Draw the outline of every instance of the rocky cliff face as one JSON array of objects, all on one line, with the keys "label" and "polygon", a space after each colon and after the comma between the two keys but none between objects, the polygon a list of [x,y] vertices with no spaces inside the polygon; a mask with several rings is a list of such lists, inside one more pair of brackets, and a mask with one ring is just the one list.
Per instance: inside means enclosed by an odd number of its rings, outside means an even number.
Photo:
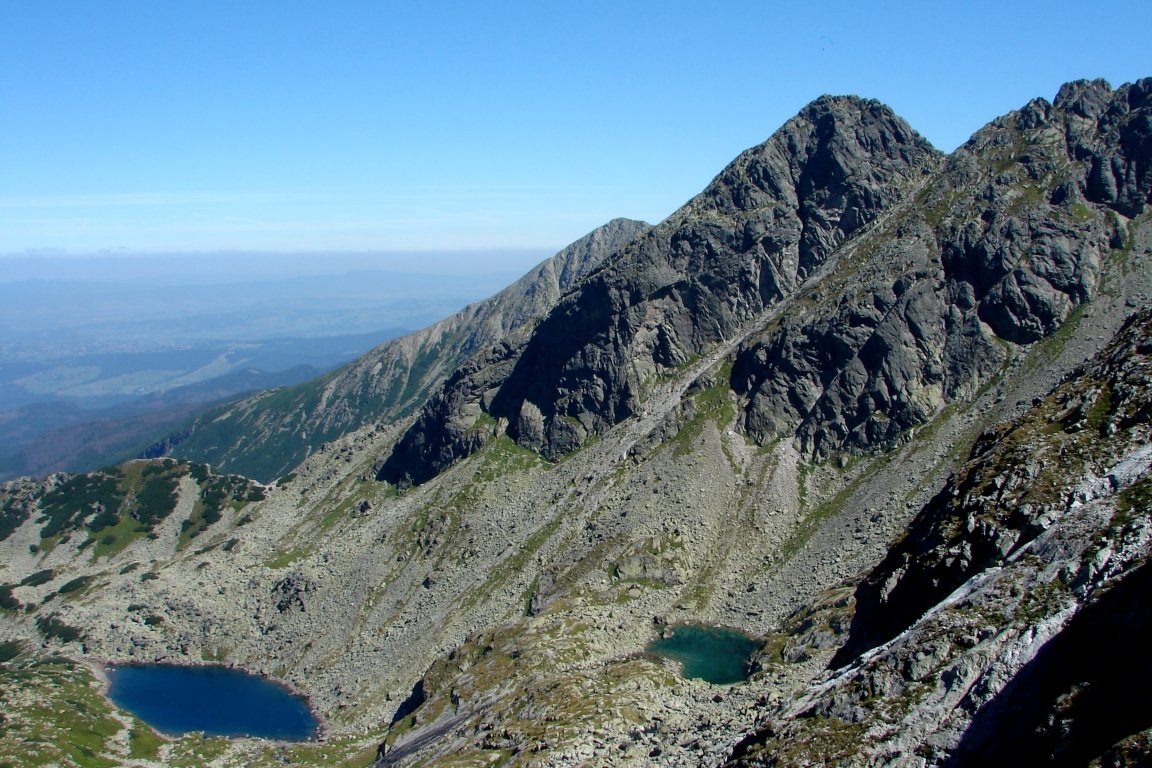
[{"label": "rocky cliff face", "polygon": [[842,758],[856,764],[1002,764],[1084,765],[1102,759],[1109,765],[1129,747],[1146,743],[1141,734],[1152,726],[1152,707],[1125,692],[1148,683],[1152,670],[1144,650],[1152,639],[1152,623],[1147,598],[1152,550],[1152,407],[1152,312],[1144,311],[1130,320],[1100,356],[1017,419],[981,436],[964,466],[916,516],[907,533],[855,589],[855,611],[846,642],[831,660],[832,673],[798,700],[777,711],[778,720],[744,740],[735,751],[733,765],[823,765],[819,756],[842,749]]},{"label": "rocky cliff face", "polygon": [[[1096,290],[1102,255],[1124,243],[1123,221],[1145,210],[1148,192],[1149,95],[1140,83],[1114,93],[1100,81],[1066,85],[1052,105],[1040,99],[985,128],[945,162],[893,113],[874,102],[827,98],[815,101],[767,142],[741,155],[699,196],[580,285],[544,319],[522,349],[510,346],[452,377],[389,457],[380,476],[394,483],[422,482],[485,442],[491,432],[472,429],[481,410],[506,421],[509,436],[552,460],[635,413],[659,376],[744,333],[769,308],[799,292],[786,314],[749,340],[736,356],[732,387],[745,400],[743,426],[760,444],[797,434],[806,452],[817,456],[890,444],[908,429],[930,420],[944,405],[976,391],[1013,353],[1000,342],[1020,346],[1048,336]],[[1099,216],[1088,205],[1105,205],[1114,215]],[[885,212],[890,214],[864,234],[862,228]]]},{"label": "rocky cliff face", "polygon": [[[1100,81],[1066,85],[1052,105],[1040,99],[986,127],[952,155],[921,189],[912,204],[900,209],[847,258],[861,263],[857,269],[843,264],[832,283],[808,292],[782,322],[744,347],[735,361],[733,388],[747,399],[745,427],[761,443],[796,433],[805,450],[817,455],[889,444],[911,428],[931,420],[943,405],[969,396],[1014,354],[1013,347],[1038,341],[1055,331],[1076,307],[1096,294],[1105,256],[1125,243],[1125,221],[1147,209],[1148,189],[1146,161],[1149,137],[1149,94],[1141,83],[1114,93]],[[1093,212],[1092,204],[1104,206],[1109,215]]]},{"label": "rocky cliff face", "polygon": [[480,410],[507,423],[508,434],[518,443],[554,460],[633,414],[662,374],[673,372],[725,340],[739,334],[765,311],[796,291],[845,241],[917,188],[940,161],[939,154],[889,109],[872,100],[824,97],[810,105],[763,144],[742,154],[696,198],[585,280],[541,321],[531,338],[457,373],[423,412],[384,465],[380,478],[399,483],[422,482],[477,448],[490,435],[471,429]]},{"label": "rocky cliff face", "polygon": [[[381,765],[962,765],[983,762],[1134,765],[1151,753],[1146,707],[1120,708],[1125,680],[1144,682],[1149,509],[1152,246],[1149,80],[1113,89],[1100,82],[1075,82],[988,125],[951,156],[941,157],[884,106],[854,98],[822,98],[733,164],[669,221],[606,246],[588,269],[540,276],[543,302],[520,313],[511,305],[457,327],[440,364],[429,330],[424,361],[392,380],[411,383],[412,418],[368,423],[316,450],[260,500],[235,500],[190,543],[179,519],[195,520],[195,493],[149,535],[139,531],[113,551],[77,516],[70,537],[43,538],[45,502],[18,489],[0,541],[0,581],[20,606],[0,605],[0,652],[20,644],[18,679],[50,683],[37,647],[115,659],[224,660],[291,680],[329,717],[330,741],[298,748],[178,741],[158,749],[159,761],[223,764],[366,764],[383,742]],[[763,640],[750,680],[726,688],[683,677],[679,668],[645,654],[649,641],[683,623],[722,624]],[[19,733],[36,731],[50,711],[31,698],[6,700],[0,752],[25,757]],[[76,589],[23,582],[44,569],[85,579]],[[125,491],[114,522],[128,527],[135,497]],[[127,730],[104,750],[129,759]],[[267,401],[269,425],[294,423]]]},{"label": "rocky cliff face", "polygon": [[649,224],[618,218],[593,231],[544,262],[503,291],[421,331],[384,344],[338,370],[307,384],[264,392],[198,416],[187,430],[156,445],[151,455],[165,455],[205,462],[268,482],[286,473],[321,445],[370,424],[402,418],[416,408],[447,375],[475,353],[495,344],[522,337],[579,278],[596,268],[604,258],[648,230]]}]

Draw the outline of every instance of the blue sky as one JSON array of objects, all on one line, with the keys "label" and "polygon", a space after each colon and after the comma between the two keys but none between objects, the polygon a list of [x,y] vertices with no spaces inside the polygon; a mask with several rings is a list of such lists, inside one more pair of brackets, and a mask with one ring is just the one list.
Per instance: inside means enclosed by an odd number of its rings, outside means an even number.
[{"label": "blue sky", "polygon": [[659,221],[696,193],[740,151],[763,140],[807,102],[823,93],[855,93],[885,101],[942,150],[951,150],[987,121],[1079,77],[1104,77],[1115,85],[1152,74],[1146,36],[1152,25],[1152,1],[1111,2],[824,3],[730,2],[427,2],[254,0],[0,0],[0,254],[40,249],[160,251],[248,250],[353,251],[558,248],[615,215]]}]

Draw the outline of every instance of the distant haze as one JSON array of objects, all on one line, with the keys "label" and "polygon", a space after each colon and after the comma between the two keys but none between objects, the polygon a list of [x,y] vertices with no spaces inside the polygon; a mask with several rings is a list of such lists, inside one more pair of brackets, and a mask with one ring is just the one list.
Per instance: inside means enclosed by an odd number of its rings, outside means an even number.
[{"label": "distant haze", "polygon": [[149,252],[126,250],[95,253],[76,253],[65,251],[35,251],[0,255],[0,284],[29,280],[56,280],[164,285],[215,284],[271,280],[320,275],[337,275],[364,272],[410,273],[428,275],[486,275],[496,279],[499,288],[515,279],[566,244],[562,243],[555,248],[415,251],[343,252]]},{"label": "distant haze", "polygon": [[388,339],[424,327],[502,289],[551,253],[541,250],[515,249],[423,252],[285,253],[262,252],[152,253],[129,251],[90,254],[46,251],[0,256],[0,480],[22,475],[86,469],[137,455],[144,447],[173,430],[199,408],[256,389],[299,383],[357,356]]}]

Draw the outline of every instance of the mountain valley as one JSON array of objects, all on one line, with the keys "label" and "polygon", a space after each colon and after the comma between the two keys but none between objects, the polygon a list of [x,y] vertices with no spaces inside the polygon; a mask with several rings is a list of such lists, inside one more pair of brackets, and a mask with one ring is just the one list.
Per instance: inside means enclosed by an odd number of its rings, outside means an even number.
[{"label": "mountain valley", "polygon": [[[1143,765],[1152,753],[1152,706],[1123,706],[1122,689],[1152,676],[1142,650],[1151,638],[1146,583],[1152,544],[1152,268],[1152,78],[1117,87],[1081,80],[994,121],[946,156],[880,102],[824,95],[722,171],[699,195],[658,225],[616,219],[548,260],[503,292],[309,383],[260,393],[203,415],[155,457],[92,473],[11,480],[0,487],[0,759],[26,765],[956,766],[974,764]],[[323,741],[302,744],[157,735],[100,699],[84,661],[224,662],[286,681],[307,695],[327,725]],[[653,639],[699,624],[736,629],[758,641],[747,681],[721,686],[690,678],[646,650]]]}]

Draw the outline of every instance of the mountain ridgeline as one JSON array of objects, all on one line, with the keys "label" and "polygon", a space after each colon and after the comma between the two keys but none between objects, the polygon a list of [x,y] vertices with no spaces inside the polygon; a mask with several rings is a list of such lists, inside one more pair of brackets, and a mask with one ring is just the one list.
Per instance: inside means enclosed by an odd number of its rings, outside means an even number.
[{"label": "mountain ridgeline", "polygon": [[[162,449],[223,468],[157,458],[98,473],[9,482],[0,495],[0,676],[39,693],[5,698],[0,753],[67,764],[67,737],[31,746],[21,733],[84,733],[83,749],[114,762],[137,759],[138,726],[91,702],[84,712],[105,718],[86,731],[36,703],[70,701],[88,689],[81,671],[62,672],[59,652],[122,661],[223,661],[287,680],[309,696],[329,725],[325,742],[294,747],[182,737],[151,748],[154,763],[269,766],[290,758],[295,765],[782,766],[1147,765],[1152,753],[1152,708],[1132,697],[1152,680],[1148,594],[1152,541],[1152,78],[1114,88],[1102,81],[1076,81],[986,125],[950,155],[941,154],[882,103],[854,97],[821,97],[722,171],[702,192],[657,226],[617,219],[557,254],[501,293],[309,384],[273,390],[201,416]],[[705,637],[715,626],[747,635],[759,646],[742,683],[716,686],[647,651],[656,638]]]},{"label": "mountain ridgeline", "polygon": [[316,380],[299,385],[266,391],[208,412],[194,419],[189,427],[162,440],[147,453],[151,456],[166,455],[205,462],[267,482],[285,474],[322,444],[365,425],[398,419],[417,408],[443,378],[472,354],[495,344],[516,343],[570,286],[601,263],[605,257],[649,228],[646,223],[617,218],[562,250],[504,290],[418,332],[385,343],[351,363]]},{"label": "mountain ridgeline", "polygon": [[[731,387],[741,399],[743,429],[760,444],[795,435],[813,456],[885,446],[956,399],[971,396],[1011,355],[1005,345],[1026,345],[1053,333],[1075,308],[1094,295],[1106,252],[1124,246],[1124,222],[1144,209],[1149,180],[1147,88],[1138,84],[1115,93],[1099,82],[1066,85],[1052,105],[1040,100],[990,125],[946,160],[886,107],[853,97],[818,99],[763,144],[742,154],[695,199],[586,278],[542,320],[533,335],[453,374],[384,463],[380,478],[399,485],[427,480],[492,436],[472,427],[480,410],[502,421],[515,442],[554,460],[635,413],[656,380],[722,345],[732,345]],[[1098,216],[1090,206],[1101,205],[1112,215]],[[771,311],[788,298],[787,312]]]}]

